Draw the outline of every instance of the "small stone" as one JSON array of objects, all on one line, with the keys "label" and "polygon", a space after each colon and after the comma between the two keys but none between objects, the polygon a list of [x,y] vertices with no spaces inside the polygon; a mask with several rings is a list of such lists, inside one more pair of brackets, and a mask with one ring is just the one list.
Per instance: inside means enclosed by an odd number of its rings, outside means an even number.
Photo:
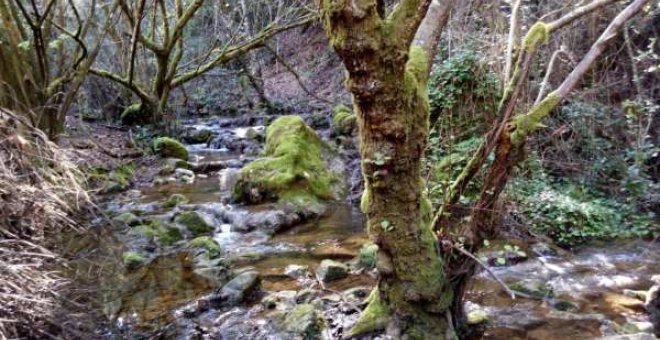
[{"label": "small stone", "polygon": [[324,327],[325,327],[323,319],[318,311],[310,304],[304,304],[296,306],[291,312],[288,312],[283,322],[281,323],[280,328],[287,332],[302,336],[306,339],[315,339],[319,337]]},{"label": "small stone", "polygon": [[469,312],[467,316],[468,322],[468,324],[473,325],[484,323],[488,321],[488,316],[485,311],[481,310],[478,310],[480,309]]},{"label": "small stone", "polygon": [[234,305],[242,302],[257,288],[260,282],[259,275],[256,271],[247,271],[237,276],[226,284],[212,299],[212,303],[217,304]]},{"label": "small stone", "polygon": [[176,177],[178,178],[186,176],[190,177],[194,177],[195,175],[193,171],[187,169],[181,168],[177,168],[174,172]]},{"label": "small stone", "polygon": [[327,259],[323,260],[317,269],[316,273],[321,281],[325,282],[329,282],[335,280],[344,278],[348,276],[348,268],[345,264],[331,260]]},{"label": "small stone", "polygon": [[299,265],[291,264],[293,265],[288,265],[285,269],[284,273],[288,276],[295,279],[307,277],[309,268],[305,265]]}]

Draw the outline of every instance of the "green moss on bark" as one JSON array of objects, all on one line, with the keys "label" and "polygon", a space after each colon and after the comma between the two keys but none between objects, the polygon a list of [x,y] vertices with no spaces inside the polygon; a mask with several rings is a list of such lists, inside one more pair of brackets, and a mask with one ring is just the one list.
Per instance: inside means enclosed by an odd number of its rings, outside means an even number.
[{"label": "green moss on bark", "polygon": [[513,145],[521,145],[524,143],[527,136],[541,126],[541,121],[560,103],[560,97],[554,92],[552,92],[540,103],[531,109],[528,113],[514,117],[511,124],[512,131],[511,138]]},{"label": "green moss on bark", "polygon": [[335,174],[328,170],[324,158],[329,156],[331,151],[312,129],[305,124],[300,116],[283,116],[274,121],[268,128],[265,151],[266,157],[248,164],[241,171],[239,179],[233,193],[234,200],[250,203],[255,203],[251,197],[253,190],[263,193],[269,198],[302,203],[336,198],[332,186],[338,179]]},{"label": "green moss on bark", "polygon": [[363,213],[368,213],[370,202],[370,191],[366,182],[365,184],[365,189],[364,189],[361,197],[360,208]]},{"label": "green moss on bark", "polygon": [[390,312],[388,306],[381,299],[377,288],[371,291],[371,293],[367,300],[367,306],[360,316],[357,322],[349,332],[349,336],[356,337],[360,335],[385,329],[390,319]]},{"label": "green moss on bark", "polygon": [[333,108],[333,117],[332,121],[335,132],[340,135],[348,135],[352,134],[355,130],[357,125],[356,117],[348,107],[342,104],[340,104]]},{"label": "green moss on bark", "polygon": [[542,44],[547,43],[550,33],[547,24],[539,21],[532,26],[527,33],[523,41],[523,45],[527,52],[531,52],[532,51]]}]

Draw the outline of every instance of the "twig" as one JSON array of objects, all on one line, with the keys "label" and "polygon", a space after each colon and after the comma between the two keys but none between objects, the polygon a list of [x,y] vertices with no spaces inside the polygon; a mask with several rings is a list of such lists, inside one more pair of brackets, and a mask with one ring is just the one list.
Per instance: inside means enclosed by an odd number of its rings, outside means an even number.
[{"label": "twig", "polygon": [[497,277],[495,273],[488,268],[488,266],[472,254],[463,248],[456,245],[452,243],[452,247],[460,252],[464,255],[470,258],[476,262],[485,269],[502,288],[506,291],[508,295],[510,295],[511,299],[516,300],[516,293],[509,288],[502,280]]}]

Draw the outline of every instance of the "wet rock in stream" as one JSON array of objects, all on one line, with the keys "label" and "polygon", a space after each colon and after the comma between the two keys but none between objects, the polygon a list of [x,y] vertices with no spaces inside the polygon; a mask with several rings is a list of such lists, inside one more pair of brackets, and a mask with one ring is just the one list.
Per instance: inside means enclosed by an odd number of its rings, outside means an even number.
[{"label": "wet rock in stream", "polygon": [[317,269],[316,272],[317,277],[324,282],[328,282],[346,277],[348,274],[348,266],[340,262],[335,261],[326,259],[327,260],[323,260]]},{"label": "wet rock in stream", "polygon": [[249,270],[238,275],[230,281],[218,291],[211,296],[210,302],[213,307],[218,308],[228,305],[228,306],[232,306],[242,302],[246,299],[253,293],[254,293],[258,286],[260,281],[258,272]]}]

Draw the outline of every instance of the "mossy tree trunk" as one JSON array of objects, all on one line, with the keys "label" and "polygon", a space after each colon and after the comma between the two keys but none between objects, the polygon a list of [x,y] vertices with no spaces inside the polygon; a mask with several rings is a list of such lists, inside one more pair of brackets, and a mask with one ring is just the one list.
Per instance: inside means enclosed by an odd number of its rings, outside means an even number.
[{"label": "mossy tree trunk", "polygon": [[[413,45],[413,40],[432,1],[404,1],[386,17],[381,2],[376,0],[324,0],[321,4],[322,21],[331,43],[342,60],[348,72],[347,85],[352,94],[361,138],[360,152],[363,160],[362,168],[365,179],[365,190],[362,207],[368,218],[369,237],[379,246],[377,265],[380,275],[377,292],[354,332],[363,332],[388,326],[389,332],[396,336],[405,334],[414,338],[443,338],[447,332],[446,311],[452,300],[452,290],[444,274],[444,262],[436,250],[435,236],[430,227],[431,205],[424,195],[425,184],[421,176],[421,160],[426,146],[429,129],[427,87],[430,60],[435,44],[425,45],[426,40]],[[446,20],[448,4],[438,20],[432,24],[441,27]],[[437,27],[427,32],[438,33]]]},{"label": "mossy tree trunk", "polygon": [[[378,245],[377,267],[380,276],[377,289],[370,296],[368,305],[351,333],[355,335],[386,328],[388,333],[396,338],[438,339],[456,337],[455,328],[464,324],[463,297],[470,279],[476,270],[476,263],[464,253],[477,251],[485,238],[492,236],[498,223],[497,202],[516,165],[523,159],[526,138],[540,126],[540,122],[569,94],[625,22],[638,12],[649,0],[636,0],[618,15],[577,66],[559,87],[525,114],[514,114],[516,93],[532,59],[535,48],[546,41],[551,31],[591,10],[591,4],[576,10],[550,24],[538,23],[529,31],[518,59],[520,68],[516,69],[504,93],[499,124],[486,136],[489,141],[475,157],[475,172],[482,168],[481,160],[495,149],[495,160],[488,168],[479,199],[469,213],[471,218],[466,220],[443,207],[432,217],[431,204],[424,195],[424,183],[421,177],[421,161],[429,132],[428,119],[427,80],[431,58],[435,51],[439,34],[446,20],[453,1],[402,0],[388,16],[381,0],[321,0],[321,17],[330,42],[342,60],[348,73],[347,86],[352,95],[360,132],[362,164],[365,186],[361,207],[367,216],[369,237]],[[459,177],[451,189],[465,186],[474,177],[473,173]],[[598,6],[603,6],[613,0],[600,0]]]}]

